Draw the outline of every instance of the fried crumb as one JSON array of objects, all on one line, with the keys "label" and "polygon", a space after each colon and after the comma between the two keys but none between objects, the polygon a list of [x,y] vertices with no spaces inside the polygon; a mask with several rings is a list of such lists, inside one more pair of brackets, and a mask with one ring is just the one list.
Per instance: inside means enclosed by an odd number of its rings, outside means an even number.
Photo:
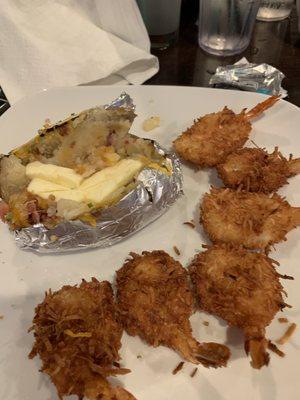
[{"label": "fried crumb", "polygon": [[137,355],[137,359],[141,359],[143,357],[141,355]]},{"label": "fried crumb", "polygon": [[195,226],[194,222],[190,221],[186,221],[188,222],[185,222],[182,224],[187,225],[194,229],[195,227]]},{"label": "fried crumb", "polygon": [[174,252],[179,256],[181,254],[178,248],[176,247],[178,246],[173,246]]},{"label": "fried crumb", "polygon": [[196,368],[194,368],[190,375],[191,378],[193,378],[196,374],[198,370],[197,366]]},{"label": "fried crumb", "polygon": [[3,315],[0,315],[0,320],[1,320],[5,317]]},{"label": "fried crumb", "polygon": [[282,345],[286,343],[291,337],[295,331],[297,326],[296,323],[292,323],[288,328],[282,337],[277,340],[276,341],[277,344],[281,344]]},{"label": "fried crumb", "polygon": [[158,116],[152,116],[144,121],[142,125],[143,130],[147,132],[152,130],[160,126],[160,117]]},{"label": "fried crumb", "polygon": [[[278,273],[278,276],[282,279],[290,280],[294,280],[294,277],[284,274],[284,275]],[[279,263],[278,264],[279,266]]]},{"label": "fried crumb", "polygon": [[279,323],[288,323],[289,322],[287,318],[283,317],[279,317],[281,318],[278,318]]},{"label": "fried crumb", "polygon": [[174,369],[172,372],[173,375],[176,375],[181,369],[182,371],[183,365],[184,367],[184,363],[182,360]]},{"label": "fried crumb", "polygon": [[285,356],[285,353],[280,350],[274,343],[269,340],[268,343],[268,349],[277,354],[278,356],[283,357]]},{"label": "fried crumb", "polygon": [[209,322],[207,321],[203,321],[203,325],[208,326],[209,326]]}]

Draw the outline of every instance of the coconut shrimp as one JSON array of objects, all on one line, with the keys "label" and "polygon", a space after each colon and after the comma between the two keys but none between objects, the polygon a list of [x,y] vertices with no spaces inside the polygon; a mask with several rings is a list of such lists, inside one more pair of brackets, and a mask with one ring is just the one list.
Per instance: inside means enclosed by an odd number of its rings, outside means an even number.
[{"label": "coconut shrimp", "polygon": [[286,239],[286,233],[300,225],[300,207],[293,207],[276,193],[272,197],[262,193],[252,193],[244,191],[237,191],[227,188],[212,188],[210,193],[205,193],[201,206],[201,221],[206,232],[210,238],[214,243],[231,243],[235,245],[241,245],[250,249],[264,249],[273,244]]},{"label": "coconut shrimp", "polygon": [[272,106],[279,100],[279,96],[272,96],[257,105],[252,109],[248,111],[244,110],[237,115],[231,110],[226,107],[221,111],[214,113],[208,114],[194,121],[194,124],[179,136],[174,142],[175,149],[181,158],[194,164],[200,167],[212,167],[224,161],[227,156],[234,151],[243,146],[248,139],[251,129],[251,120],[259,116],[267,109]]},{"label": "coconut shrimp", "polygon": [[288,160],[282,155],[277,148],[271,153],[267,153],[264,149],[258,148],[247,148],[239,149],[228,155],[224,162],[216,166],[220,177],[226,186],[232,188],[241,188],[253,192],[260,192],[269,193],[277,191],[280,187],[288,183],[288,178],[300,173],[300,158],[294,159],[291,156]]},{"label": "coconut shrimp", "polygon": [[41,370],[49,375],[57,390],[59,398],[73,394],[82,399],[85,395],[86,399],[95,400],[99,399],[108,400],[135,400],[133,396],[123,388],[114,386],[108,381],[107,377],[129,373],[130,369],[120,368],[117,362],[120,358],[119,352],[123,330],[121,326],[117,321],[113,293],[110,283],[106,281],[100,282],[93,278],[91,282],[82,281],[81,286],[65,286],[55,292],[48,291],[43,302],[36,307],[32,330],[34,330],[35,342],[29,357],[40,356],[42,363]]},{"label": "coconut shrimp", "polygon": [[241,328],[245,336],[245,346],[246,354],[250,353],[252,367],[258,369],[269,363],[269,355],[267,351],[268,342],[265,336],[265,329],[271,322],[277,312],[286,306],[282,298],[283,288],[279,280],[280,275],[276,271],[273,265],[274,261],[263,254],[248,251],[241,248],[234,248],[224,245],[215,245],[204,252],[197,254],[188,269],[194,286],[200,309],[224,319],[229,325]]},{"label": "coconut shrimp", "polygon": [[150,345],[156,347],[162,344],[176,351],[185,359],[193,363],[201,363],[207,367],[217,367],[226,365],[230,352],[226,346],[216,343],[200,343],[193,337],[189,318],[193,311],[194,299],[189,284],[187,271],[175,260],[163,251],[154,251],[150,252],[144,252],[140,255],[131,253],[131,258],[127,260],[121,269],[117,271],[117,305],[119,313],[119,318],[124,328],[128,334],[134,336],[138,335]]}]

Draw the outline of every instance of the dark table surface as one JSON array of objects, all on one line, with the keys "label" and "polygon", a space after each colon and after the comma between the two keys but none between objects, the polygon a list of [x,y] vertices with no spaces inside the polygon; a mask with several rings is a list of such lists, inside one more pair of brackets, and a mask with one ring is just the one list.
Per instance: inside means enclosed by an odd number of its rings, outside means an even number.
[{"label": "dark table surface", "polygon": [[286,77],[283,81],[282,85],[288,92],[288,96],[287,100],[300,107],[300,34],[298,30],[296,9],[294,8],[289,18],[278,22],[263,22],[257,21],[254,30],[251,42],[248,48],[243,53],[233,57],[222,58],[209,55],[200,49],[197,42],[197,27],[195,23],[197,18],[197,10],[196,5],[194,9],[188,8],[183,11],[178,42],[172,47],[162,51],[156,50],[151,52],[158,56],[160,64],[160,70],[158,74],[146,82],[146,84],[159,85],[208,86],[209,79],[219,65],[233,64],[242,57],[246,57],[250,62],[259,63],[267,63],[277,68],[284,73]]},{"label": "dark table surface", "polygon": [[[296,9],[294,8],[289,18],[278,22],[256,22],[251,42],[247,50],[243,53],[233,57],[222,58],[208,55],[199,48],[197,41],[197,28],[196,23],[198,12],[197,7],[199,2],[195,0],[183,0],[179,37],[178,41],[174,46],[162,51],[157,50],[152,52],[159,57],[160,71],[155,76],[146,82],[146,84],[159,85],[208,86],[209,79],[219,65],[233,64],[244,56],[251,62],[258,63],[267,63],[274,66],[284,73],[286,77],[283,81],[283,86],[288,92],[287,100],[300,107],[300,35],[298,30]],[[9,105],[0,88],[0,115],[8,109]]]}]

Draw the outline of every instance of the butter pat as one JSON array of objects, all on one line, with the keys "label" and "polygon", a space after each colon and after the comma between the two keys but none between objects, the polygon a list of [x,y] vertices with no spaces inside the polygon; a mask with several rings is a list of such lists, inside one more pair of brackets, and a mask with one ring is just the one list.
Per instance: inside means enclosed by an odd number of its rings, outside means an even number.
[{"label": "butter pat", "polygon": [[[144,164],[142,161],[133,159],[123,159],[113,166],[104,169],[96,173],[89,178],[85,180],[78,186],[74,188],[70,188],[57,182],[66,182],[67,177],[73,177],[76,173],[74,175],[56,170],[51,177],[47,175],[51,168],[46,169],[43,167],[56,167],[51,165],[42,164],[38,162],[30,163],[33,164],[40,164],[42,168],[38,165],[34,165],[29,168],[29,177],[36,175],[43,176],[46,178],[34,177],[27,188],[28,192],[39,196],[44,199],[48,199],[50,195],[54,196],[56,201],[63,200],[71,200],[79,203],[83,203],[87,204],[92,203],[92,207],[106,205],[111,202],[115,195],[122,192],[125,186],[129,184],[137,173],[143,168]],[[72,171],[67,168],[57,167],[66,170]],[[61,179],[56,179],[59,175]],[[67,182],[71,184],[71,179]],[[75,180],[72,181],[75,185]]]},{"label": "butter pat", "polygon": [[26,166],[26,174],[28,178],[32,180],[38,178],[47,181],[55,183],[53,184],[61,185],[67,188],[73,189],[79,187],[83,179],[83,177],[75,172],[73,169],[58,166],[51,164],[44,164],[38,161],[30,163]]},{"label": "butter pat", "polygon": [[116,187],[127,185],[133,178],[142,168],[144,164],[140,160],[130,159],[123,159],[113,166],[112,167],[108,167],[94,174],[89,178],[85,180],[80,186],[81,190],[86,190],[91,189],[94,187],[101,187],[102,189],[104,183],[110,184],[112,180]]},{"label": "butter pat", "polygon": [[77,189],[69,189],[61,185],[56,184],[52,182],[38,178],[34,178],[27,187],[27,191],[44,199],[48,199],[50,195],[54,196],[56,201],[61,200],[59,199],[71,200],[79,202],[83,202],[85,199],[84,193]]},{"label": "butter pat", "polygon": [[142,169],[144,165],[141,161],[132,159],[124,159],[117,163],[115,166],[106,168],[87,179],[81,184],[80,189],[85,192],[85,196],[95,205],[99,206],[107,204],[117,190],[125,186],[130,183],[135,175]]}]

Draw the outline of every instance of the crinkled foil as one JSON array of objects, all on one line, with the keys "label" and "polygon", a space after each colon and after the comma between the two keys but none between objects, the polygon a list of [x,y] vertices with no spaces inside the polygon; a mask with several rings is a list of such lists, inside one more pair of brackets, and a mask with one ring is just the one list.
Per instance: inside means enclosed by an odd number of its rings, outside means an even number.
[{"label": "crinkled foil", "polygon": [[237,88],[241,90],[262,93],[270,95],[280,95],[283,97],[287,97],[287,91],[281,87],[281,82],[285,76],[282,72],[270,65],[264,63],[258,64],[248,63],[247,59],[243,59],[234,65],[220,66],[216,69],[216,73],[211,78],[209,84],[215,87],[230,88]]},{"label": "crinkled foil", "polygon": [[[159,154],[163,155],[172,166],[172,174],[169,176],[154,169],[146,168],[141,171],[137,178],[138,183],[135,189],[130,192],[115,205],[102,210],[95,227],[80,221],[70,221],[61,223],[52,229],[48,229],[42,224],[37,224],[31,227],[24,228],[14,233],[17,245],[23,249],[30,249],[40,253],[56,253],[67,252],[96,247],[103,248],[114,244],[141,229],[162,215],[176,200],[182,193],[182,176],[180,162],[175,154],[164,149],[156,142],[151,140]],[[120,97],[104,107],[108,108],[119,107],[127,107],[134,109],[132,99],[126,93],[122,93]]]}]

